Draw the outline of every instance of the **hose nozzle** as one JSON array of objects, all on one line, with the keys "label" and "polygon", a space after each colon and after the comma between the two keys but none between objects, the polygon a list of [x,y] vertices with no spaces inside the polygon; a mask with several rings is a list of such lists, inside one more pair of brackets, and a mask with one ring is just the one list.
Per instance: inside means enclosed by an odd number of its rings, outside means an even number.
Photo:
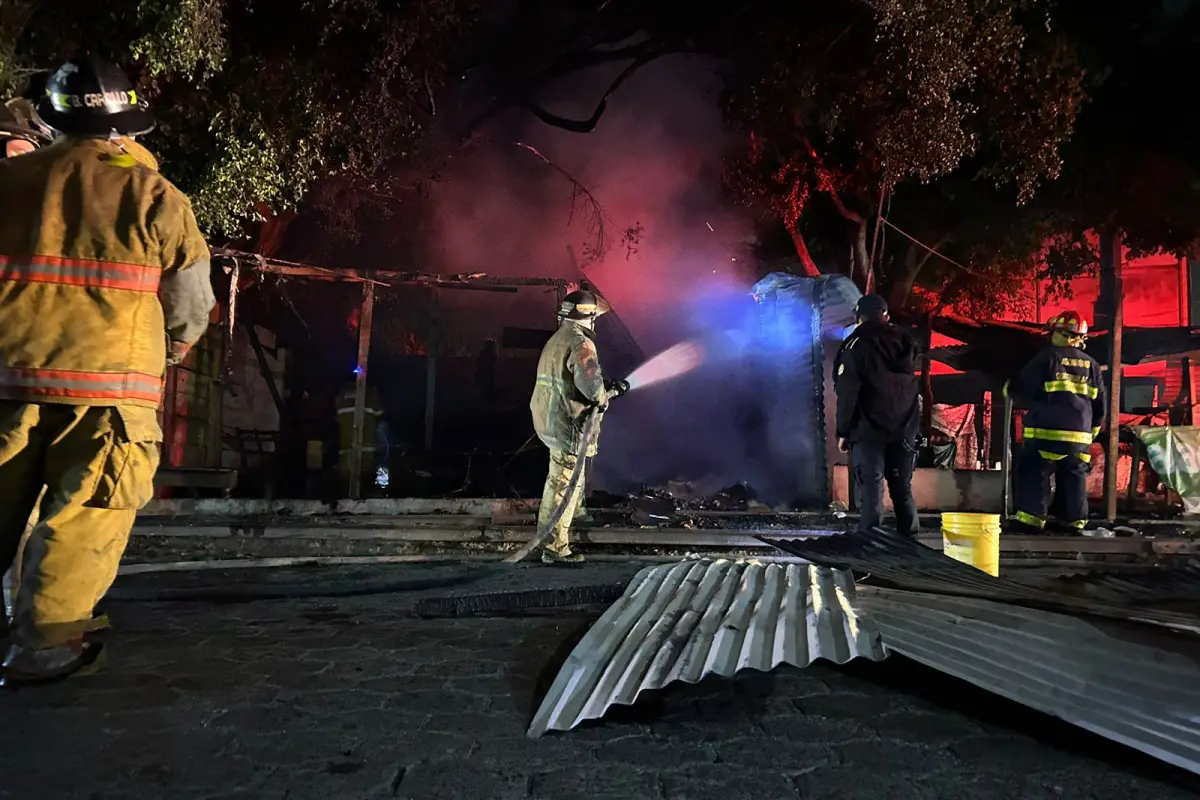
[{"label": "hose nozzle", "polygon": [[628,392],[631,387],[628,380],[617,379],[606,381],[605,388],[610,397],[619,397]]}]

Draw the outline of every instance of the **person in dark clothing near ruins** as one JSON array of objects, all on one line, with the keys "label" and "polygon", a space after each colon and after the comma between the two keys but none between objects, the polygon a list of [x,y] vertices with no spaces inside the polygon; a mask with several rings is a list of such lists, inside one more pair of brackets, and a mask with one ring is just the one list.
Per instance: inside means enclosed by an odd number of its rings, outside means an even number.
[{"label": "person in dark clothing near ruins", "polygon": [[906,330],[890,323],[886,301],[880,295],[864,295],[854,308],[858,327],[843,342],[835,363],[835,386],[837,397],[836,428],[839,450],[850,453],[860,515],[858,530],[864,532],[880,525],[883,509],[883,485],[886,480],[895,513],[898,532],[903,536],[915,537],[918,531],[918,517],[911,484],[918,448],[920,417],[919,383],[916,374],[917,349]]}]

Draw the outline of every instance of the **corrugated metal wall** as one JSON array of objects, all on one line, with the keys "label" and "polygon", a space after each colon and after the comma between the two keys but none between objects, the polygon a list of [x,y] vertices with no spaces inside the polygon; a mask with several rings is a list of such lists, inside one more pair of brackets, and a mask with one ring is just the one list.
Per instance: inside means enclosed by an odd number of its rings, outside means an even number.
[{"label": "corrugated metal wall", "polygon": [[836,443],[833,438],[835,403],[832,379],[832,362],[846,327],[853,323],[853,308],[861,293],[846,276],[801,277],[775,273],[758,282],[751,292],[758,298],[760,333],[764,342],[779,341],[779,347],[759,356],[764,359],[762,390],[767,419],[769,458],[778,480],[762,489],[769,502],[789,503],[799,507],[822,508],[830,501],[830,469],[836,457]]}]

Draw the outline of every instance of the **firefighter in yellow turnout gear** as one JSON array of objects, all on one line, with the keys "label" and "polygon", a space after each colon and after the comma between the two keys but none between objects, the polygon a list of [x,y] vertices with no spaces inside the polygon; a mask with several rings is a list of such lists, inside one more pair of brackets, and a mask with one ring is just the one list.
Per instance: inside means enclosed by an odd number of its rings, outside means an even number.
[{"label": "firefighter in yellow turnout gear", "polygon": [[1024,439],[1017,464],[1014,514],[1010,521],[1010,529],[1021,532],[1041,532],[1045,529],[1048,502],[1050,498],[1050,477],[1054,475],[1060,526],[1070,532],[1081,532],[1089,520],[1086,478],[1090,468],[1090,446],[1105,421],[1106,393],[1099,364],[1083,350],[1088,332],[1087,322],[1076,311],[1066,311],[1046,324],[1051,343],[1028,363],[1006,389],[1017,403],[1026,407]]},{"label": "firefighter in yellow turnout gear", "polygon": [[601,419],[597,421],[591,441],[580,441],[588,414],[604,415],[610,398],[624,394],[629,384],[621,381],[606,384],[600,364],[595,342],[594,320],[610,309],[590,291],[576,290],[565,297],[559,309],[559,328],[544,347],[538,363],[536,383],[530,405],[535,432],[550,451],[549,471],[545,484],[538,515],[539,530],[543,530],[560,506],[567,503],[541,556],[544,563],[579,563],[584,558],[570,550],[569,530],[583,493],[584,474],[580,473],[575,494],[568,496],[566,491],[575,471],[584,469],[586,458],[596,455]]},{"label": "firefighter in yellow turnout gear", "polygon": [[[26,95],[8,100],[0,108],[0,158],[13,158],[30,153],[53,141],[53,133],[38,117],[34,105]],[[12,597],[16,579],[15,571],[12,567],[16,554],[0,541],[0,591],[3,595],[3,605],[0,611],[0,645],[8,638],[8,616],[11,612]],[[44,90],[44,82],[40,89]]]},{"label": "firefighter in yellow turnout gear", "polygon": [[99,646],[82,641],[95,607],[113,582],[137,511],[151,499],[162,434],[156,418],[167,364],[179,362],[206,330],[214,300],[209,277],[209,253],[187,198],[158,173],[155,159],[131,138],[152,131],[154,122],[138,102],[134,88],[116,66],[90,55],[67,62],[50,78],[37,114],[62,137],[48,148],[0,162],[0,358],[0,564],[11,558],[42,487],[47,489],[23,556],[21,583],[15,600],[12,639],[0,673],[5,683],[38,682],[68,675],[94,660]]}]

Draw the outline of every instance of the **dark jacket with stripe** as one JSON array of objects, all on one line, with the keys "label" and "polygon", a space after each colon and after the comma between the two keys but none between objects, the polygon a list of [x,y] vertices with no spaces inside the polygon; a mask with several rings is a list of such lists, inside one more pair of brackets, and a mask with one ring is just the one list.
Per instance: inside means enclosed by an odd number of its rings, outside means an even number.
[{"label": "dark jacket with stripe", "polygon": [[1058,440],[1088,446],[1104,422],[1107,399],[1101,369],[1097,361],[1081,349],[1063,345],[1052,345],[1045,348],[1028,363],[1010,385],[1010,394],[1016,403],[1028,409],[1024,421],[1026,438]]}]

